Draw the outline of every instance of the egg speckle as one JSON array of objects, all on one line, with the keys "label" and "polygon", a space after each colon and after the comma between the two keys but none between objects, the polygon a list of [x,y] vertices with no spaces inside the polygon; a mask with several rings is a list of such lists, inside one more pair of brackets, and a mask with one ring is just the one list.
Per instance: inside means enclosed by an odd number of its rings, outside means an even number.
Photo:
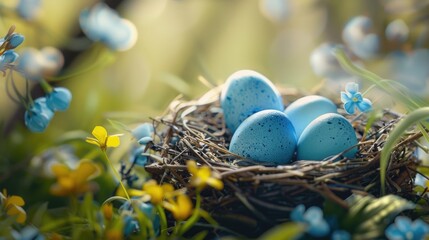
[{"label": "egg speckle", "polygon": [[290,104],[284,111],[292,123],[295,129],[298,140],[303,130],[307,127],[308,124],[316,118],[326,113],[336,113],[337,109],[336,105],[329,99],[321,96],[315,95],[311,95],[299,99]]},{"label": "egg speckle", "polygon": [[255,161],[263,162],[272,164],[285,164],[291,161],[296,148],[296,136],[293,126],[287,117],[283,112],[275,110],[263,110],[252,115],[243,121],[241,125],[237,129],[233,136],[229,147],[229,151],[245,158],[251,159]]},{"label": "egg speckle", "polygon": [[283,107],[282,99],[280,94],[272,83],[264,76],[252,70],[242,70],[234,73],[228,78],[222,91],[220,101],[224,114],[226,126],[234,133],[238,127],[246,118],[255,113],[264,110],[270,109],[282,111]]},{"label": "egg speckle", "polygon": [[348,158],[354,158],[357,152],[357,147],[352,147],[357,145],[358,142],[356,136],[355,131],[347,119],[340,115],[335,113],[328,113],[320,116],[313,120],[303,131],[298,141],[297,148],[297,160],[322,160],[330,156],[336,155],[351,147],[352,149],[343,154]]}]

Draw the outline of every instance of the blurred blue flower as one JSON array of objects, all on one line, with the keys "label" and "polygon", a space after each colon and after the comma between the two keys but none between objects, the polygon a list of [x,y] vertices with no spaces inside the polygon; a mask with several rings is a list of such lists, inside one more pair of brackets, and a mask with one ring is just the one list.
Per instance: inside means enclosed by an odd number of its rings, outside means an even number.
[{"label": "blurred blue flower", "polygon": [[353,53],[357,56],[363,59],[368,59],[374,57],[377,53],[380,44],[378,35],[372,32],[372,20],[365,16],[358,16],[351,19],[346,25],[343,30],[342,34],[343,40]]},{"label": "blurred blue flower", "polygon": [[154,133],[154,128],[152,124],[148,123],[145,123],[141,124],[132,130],[132,132],[131,132],[135,139],[139,140],[145,137],[152,137],[153,131]]},{"label": "blurred blue flower", "polygon": [[388,24],[385,31],[386,38],[390,41],[393,41],[404,42],[408,39],[409,33],[409,29],[405,22],[401,19],[396,19]]},{"label": "blurred blue flower", "polygon": [[133,199],[124,203],[119,209],[119,213],[123,215],[124,227],[124,234],[127,238],[131,234],[140,230],[138,222],[135,216],[132,215],[136,213],[133,207],[137,205],[139,209],[152,223],[155,234],[158,234],[160,230],[160,218],[152,204],[143,202],[138,199]]},{"label": "blurred blue flower", "polygon": [[29,21],[35,19],[38,15],[42,5],[41,0],[19,0],[19,1],[16,7],[16,10],[19,16],[20,16],[24,19]]},{"label": "blurred blue flower", "polygon": [[320,45],[312,51],[310,58],[310,64],[312,68],[316,75],[321,77],[335,79],[349,77],[352,76],[346,72],[340,65],[338,61],[333,53],[333,49],[339,45],[337,44],[326,42]]},{"label": "blurred blue flower", "polygon": [[147,156],[142,155],[144,152],[146,146],[145,145],[141,145],[141,146],[136,147],[132,149],[132,153],[130,157],[130,161],[133,163],[134,163],[139,166],[144,166],[146,165],[148,160]]},{"label": "blurred blue flower", "polygon": [[352,238],[349,232],[348,232],[344,230],[336,230],[332,233],[331,237],[331,240],[351,240]]},{"label": "blurred blue flower", "polygon": [[429,61],[429,49],[417,49],[410,52],[402,52],[398,51],[388,56],[388,62],[389,66],[387,74],[391,79],[399,81],[402,85],[406,86],[409,90],[418,95],[426,98],[428,92],[429,68],[426,66]]},{"label": "blurred blue flower", "polygon": [[64,111],[68,109],[72,98],[72,95],[70,91],[66,88],[60,87],[55,87],[52,92],[47,95],[46,100],[47,106],[53,110],[54,111]]},{"label": "blurred blue flower", "polygon": [[17,58],[18,60],[19,55],[13,50],[7,50],[1,55],[0,56],[0,71],[4,71],[8,66],[10,64],[16,61]]},{"label": "blurred blue flower", "polygon": [[322,210],[318,207],[314,206],[311,207],[306,210],[304,205],[300,204],[292,211],[290,217],[292,221],[305,223],[307,226],[307,233],[315,237],[323,237],[327,235],[330,231],[330,227],[326,220],[324,219]]},{"label": "blurred blue flower", "polygon": [[259,5],[262,15],[263,15],[268,19],[274,22],[276,22],[280,23],[286,20],[290,14],[290,4],[289,0],[260,0],[260,5]]},{"label": "blurred blue flower", "polygon": [[55,74],[60,70],[64,62],[63,56],[61,52],[57,49],[52,47],[45,47],[40,50],[33,48],[25,48],[22,52],[18,62],[18,68],[26,78],[32,80],[37,81],[45,77],[53,76]]},{"label": "blurred blue flower", "polygon": [[428,236],[429,232],[429,225],[420,219],[418,219],[413,222],[408,218],[403,216],[396,217],[395,222],[390,225],[386,228],[385,233],[386,237],[390,240],[419,240],[424,239]]},{"label": "blurred blue flower", "polygon": [[105,44],[113,50],[122,51],[129,49],[134,45],[137,39],[137,30],[133,23],[120,17],[117,12],[110,8],[105,3],[99,3],[89,9],[83,9],[80,15],[79,20],[81,28],[88,38],[94,41],[99,41]]},{"label": "blurred blue flower", "polygon": [[45,97],[41,97],[37,99],[36,99],[32,105],[25,113],[25,124],[30,131],[35,132],[42,132],[46,129],[54,115],[54,113],[46,104],[46,99]]},{"label": "blurred blue flower", "polygon": [[372,108],[372,104],[370,100],[366,98],[363,98],[361,93],[359,92],[358,91],[358,84],[353,82],[348,82],[345,89],[346,90],[345,92],[341,91],[341,100],[344,104],[344,108],[347,113],[350,114],[355,114],[355,110],[356,106],[361,112],[367,112],[371,110]]},{"label": "blurred blue flower", "polygon": [[38,229],[32,226],[26,226],[18,232],[12,232],[13,239],[18,240],[44,240],[45,238],[40,232]]}]

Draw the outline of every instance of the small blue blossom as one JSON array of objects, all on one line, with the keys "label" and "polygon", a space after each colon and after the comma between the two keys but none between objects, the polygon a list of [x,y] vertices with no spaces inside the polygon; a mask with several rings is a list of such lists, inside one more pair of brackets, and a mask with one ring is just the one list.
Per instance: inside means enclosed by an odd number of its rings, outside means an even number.
[{"label": "small blue blossom", "polygon": [[395,218],[395,222],[388,226],[385,232],[386,237],[390,240],[420,240],[425,238],[429,233],[429,225],[421,220],[419,218],[413,222],[408,218],[403,216],[399,216]]},{"label": "small blue blossom", "polygon": [[331,240],[350,240],[352,239],[350,233],[344,230],[336,230],[332,233]]},{"label": "small blue blossom", "polygon": [[7,50],[1,55],[0,56],[0,71],[4,71],[8,66],[10,64],[16,61],[19,56],[14,50]]},{"label": "small blue blossom", "polygon": [[346,84],[345,92],[341,91],[341,101],[343,102],[345,111],[349,114],[354,114],[355,112],[355,108],[357,108],[362,112],[367,112],[371,110],[372,110],[372,104],[370,100],[366,98],[363,98],[361,93],[359,92],[358,91],[358,84],[353,82],[350,82]]},{"label": "small blue blossom", "polygon": [[79,19],[80,26],[87,37],[93,41],[98,41],[103,43],[113,50],[122,51],[129,49],[134,45],[137,39],[137,28],[129,21],[120,17],[117,12],[110,8],[105,3],[98,3],[90,9],[84,9],[81,13]]},{"label": "small blue blossom", "polygon": [[119,209],[119,213],[123,216],[124,227],[123,231],[125,236],[127,237],[133,233],[139,231],[140,229],[138,222],[133,215],[135,212],[133,206],[137,205],[139,209],[152,223],[155,234],[158,234],[160,230],[160,218],[152,204],[143,202],[141,200],[133,199],[130,201],[125,202]]},{"label": "small blue blossom", "polygon": [[154,128],[152,124],[148,123],[145,123],[141,124],[132,130],[131,134],[132,134],[135,139],[139,140],[145,137],[152,137],[153,131],[154,133]]},{"label": "small blue blossom", "polygon": [[130,161],[135,164],[139,166],[144,166],[147,164],[148,158],[148,157],[141,154],[145,152],[144,151],[146,146],[145,145],[141,145],[141,146],[136,147],[132,149],[132,153],[130,157]]},{"label": "small blue blossom", "polygon": [[401,19],[396,19],[388,24],[385,31],[386,38],[390,41],[393,41],[404,42],[408,39],[409,33],[409,29],[405,22]]},{"label": "small blue blossom", "polygon": [[35,19],[38,15],[40,11],[42,5],[41,0],[19,0],[19,1],[16,7],[16,10],[19,16],[28,21]]},{"label": "small blue blossom", "polygon": [[60,87],[55,87],[52,92],[48,94],[46,98],[46,105],[54,111],[64,111],[68,109],[72,98],[72,95],[70,91],[66,88]]},{"label": "small blue blossom", "polygon": [[292,221],[305,223],[307,226],[307,233],[315,237],[323,237],[329,234],[330,230],[330,227],[326,220],[324,219],[322,210],[318,207],[314,206],[311,207],[306,210],[304,205],[300,204],[292,211],[290,217]]},{"label": "small blue blossom", "polygon": [[22,229],[21,229],[19,233],[17,232],[12,232],[13,239],[18,240],[44,240],[45,238],[40,232],[38,229],[32,226],[27,226]]},{"label": "small blue blossom", "polygon": [[22,52],[18,62],[18,69],[24,74],[26,78],[34,81],[38,81],[44,77],[54,76],[61,68],[63,66],[64,60],[62,53],[58,49],[51,47],[45,47],[40,50],[33,48],[25,48]]},{"label": "small blue blossom", "polygon": [[8,47],[11,49],[13,49],[19,46],[24,40],[25,39],[23,35],[17,33],[13,33],[9,38],[8,40],[9,42]]},{"label": "small blue blossom", "polygon": [[54,112],[47,106],[45,97],[41,97],[37,99],[36,99],[32,105],[25,113],[25,124],[30,131],[35,132],[42,132],[46,129],[54,115]]},{"label": "small blue blossom", "polygon": [[351,19],[346,25],[343,30],[342,36],[344,41],[354,54],[359,57],[363,59],[368,59],[374,57],[379,49],[380,42],[378,35],[372,33],[372,20],[365,16],[358,16]]}]

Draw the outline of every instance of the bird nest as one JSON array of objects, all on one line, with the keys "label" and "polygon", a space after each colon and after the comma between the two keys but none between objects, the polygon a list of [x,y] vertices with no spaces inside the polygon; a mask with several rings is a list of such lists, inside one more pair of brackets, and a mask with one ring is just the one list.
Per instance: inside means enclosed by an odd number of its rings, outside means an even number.
[{"label": "bird nest", "polygon": [[[157,140],[149,147],[161,157],[144,168],[159,182],[170,182],[178,188],[188,187],[189,196],[196,195],[189,186],[189,173],[186,167],[186,161],[192,159],[203,165],[207,165],[220,176],[225,186],[222,191],[208,188],[202,192],[202,208],[208,211],[222,225],[249,236],[256,236],[267,228],[288,219],[290,211],[299,204],[321,206],[326,199],[342,207],[347,208],[345,199],[353,193],[370,194],[377,196],[381,194],[379,169],[381,150],[392,128],[402,116],[385,109],[382,117],[375,121],[367,129],[368,117],[364,114],[353,116],[345,116],[352,123],[359,141],[357,158],[348,160],[340,155],[321,161],[294,161],[286,166],[263,165],[230,153],[228,149],[232,134],[226,127],[219,101],[220,90],[217,88],[210,91],[198,100],[190,101],[174,100],[170,105],[167,113],[163,116],[153,119]],[[415,153],[417,146],[415,142],[422,134],[416,131],[405,134],[399,143],[393,149],[387,172],[386,192],[408,198],[415,196],[412,191],[416,170],[417,160]],[[301,96],[296,90],[290,89],[281,90],[286,105]],[[340,108],[338,113],[344,113]]]}]

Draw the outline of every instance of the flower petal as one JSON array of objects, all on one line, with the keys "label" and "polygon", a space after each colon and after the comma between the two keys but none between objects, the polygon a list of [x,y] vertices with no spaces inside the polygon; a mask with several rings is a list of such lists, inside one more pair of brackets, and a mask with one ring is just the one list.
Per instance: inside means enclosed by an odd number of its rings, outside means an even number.
[{"label": "flower petal", "polygon": [[356,94],[354,93],[358,92],[359,88],[359,85],[356,83],[354,82],[350,82],[346,84],[345,89],[348,93],[352,94]]},{"label": "flower petal", "polygon": [[305,206],[302,204],[299,205],[293,209],[290,215],[290,219],[295,222],[304,222],[304,217],[303,217],[305,210]]},{"label": "flower petal", "polygon": [[177,197],[177,201],[178,211],[174,212],[176,213],[173,212],[173,214],[176,220],[185,220],[191,215],[192,211],[192,203],[190,199],[187,195],[182,194]]},{"label": "flower petal", "polygon": [[343,104],[345,111],[349,114],[354,114],[355,112],[355,103],[353,102],[346,102],[345,104],[344,102],[344,106]]},{"label": "flower petal", "polygon": [[187,166],[188,170],[191,174],[196,175],[198,174],[198,170],[196,162],[193,160],[188,160],[187,162]]},{"label": "flower petal", "polygon": [[120,144],[120,140],[118,135],[110,135],[112,136],[108,136],[106,144],[107,147],[118,147]]},{"label": "flower petal", "polygon": [[363,100],[357,103],[357,106],[361,112],[367,112],[371,110],[372,108],[372,103],[369,99],[365,98]]},{"label": "flower petal", "polygon": [[12,205],[12,207],[8,208],[7,213],[10,216],[15,216],[17,217],[16,220],[18,223],[24,223],[26,219],[26,214],[25,210],[21,207],[20,206]]},{"label": "flower petal", "polygon": [[52,166],[51,169],[54,175],[58,178],[58,177],[62,177],[68,175],[70,173],[70,169],[65,165],[63,164],[56,164]]},{"label": "flower petal", "polygon": [[98,174],[99,172],[99,168],[93,163],[89,161],[84,160],[80,162],[80,163],[75,171],[75,179],[81,182],[86,182],[89,178],[94,176]]},{"label": "flower petal", "polygon": [[18,196],[11,195],[13,196],[8,197],[6,201],[6,207],[11,204],[18,206],[23,206],[25,203],[22,197]]},{"label": "flower petal", "polygon": [[385,234],[388,239],[393,240],[400,240],[404,239],[405,236],[404,235],[396,226],[397,225],[392,224],[385,230]]},{"label": "flower petal", "polygon": [[222,190],[224,187],[224,185],[222,181],[216,178],[211,177],[207,179],[207,184],[218,190]]},{"label": "flower petal", "polygon": [[93,144],[99,146],[97,147],[101,147],[100,142],[96,139],[91,137],[87,137],[86,140],[87,143]]},{"label": "flower petal", "polygon": [[341,99],[342,103],[344,103],[352,101],[351,97],[348,93],[341,91]]},{"label": "flower petal", "polygon": [[395,220],[395,223],[397,227],[400,231],[405,232],[409,231],[411,228],[412,224],[411,220],[407,217],[401,216],[397,216]]},{"label": "flower petal", "polygon": [[92,134],[98,141],[100,145],[106,142],[107,135],[107,131],[104,127],[100,126],[97,126],[93,129]]}]

